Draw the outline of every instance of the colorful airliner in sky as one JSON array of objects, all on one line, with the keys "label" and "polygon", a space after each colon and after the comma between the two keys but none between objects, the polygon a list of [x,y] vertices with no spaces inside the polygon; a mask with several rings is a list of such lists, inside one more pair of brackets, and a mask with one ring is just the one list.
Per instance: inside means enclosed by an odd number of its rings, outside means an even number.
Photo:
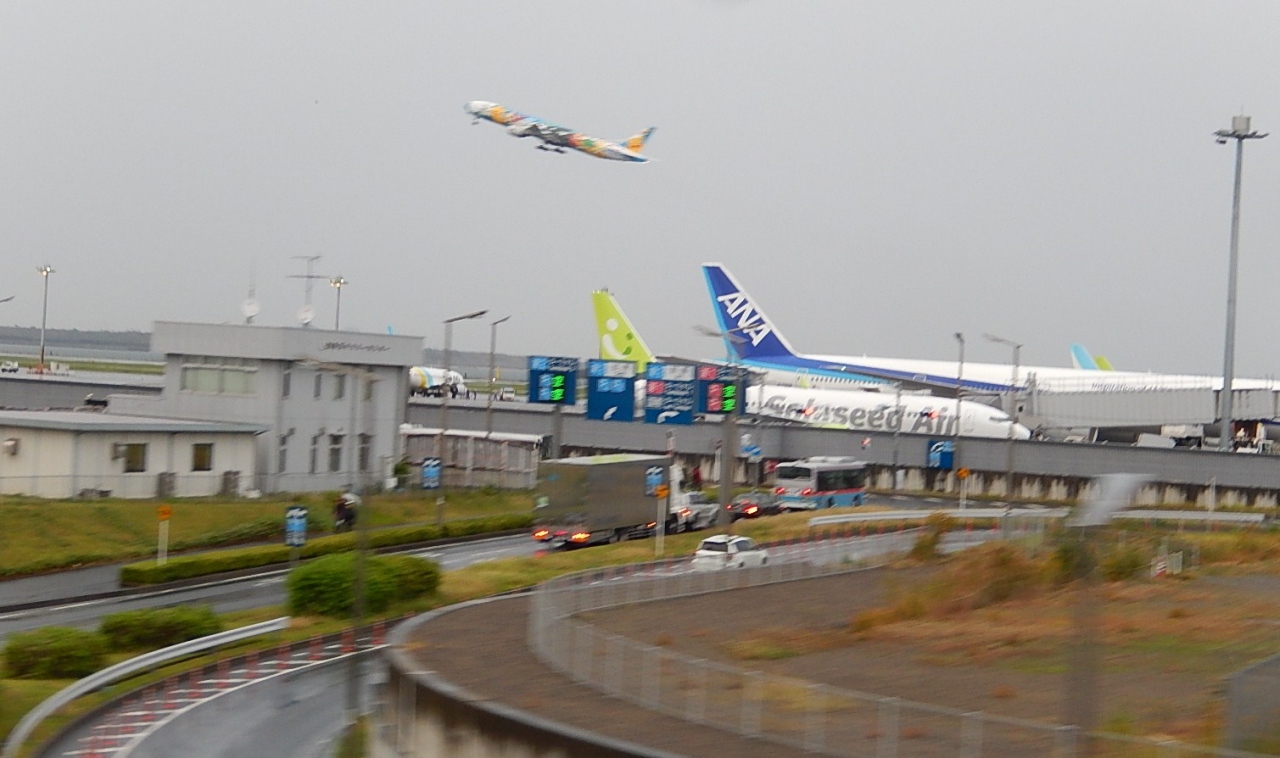
[{"label": "colorful airliner in sky", "polygon": [[498,104],[486,101],[470,101],[465,106],[465,111],[473,117],[473,125],[483,119],[504,126],[509,134],[516,137],[533,137],[540,141],[536,148],[551,152],[564,153],[567,148],[605,159],[634,162],[646,162],[650,160],[640,152],[656,128],[651,127],[619,143],[592,137],[565,127],[505,108]]}]

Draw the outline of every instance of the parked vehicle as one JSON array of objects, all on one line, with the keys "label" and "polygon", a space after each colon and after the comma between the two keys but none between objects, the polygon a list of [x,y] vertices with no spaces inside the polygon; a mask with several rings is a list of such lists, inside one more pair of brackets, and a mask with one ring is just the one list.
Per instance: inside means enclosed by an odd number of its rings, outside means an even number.
[{"label": "parked vehicle", "polygon": [[702,540],[694,554],[691,565],[694,570],[710,571],[751,566],[756,567],[766,565],[768,561],[768,552],[747,537],[724,534],[720,534]]},{"label": "parked vehicle", "polygon": [[0,362],[0,372],[5,373],[15,373],[19,372],[20,366],[16,361],[8,360]]},{"label": "parked vehicle", "polygon": [[759,491],[746,493],[737,497],[727,507],[730,512],[732,521],[757,518],[761,516],[782,514],[782,502],[776,494]]}]

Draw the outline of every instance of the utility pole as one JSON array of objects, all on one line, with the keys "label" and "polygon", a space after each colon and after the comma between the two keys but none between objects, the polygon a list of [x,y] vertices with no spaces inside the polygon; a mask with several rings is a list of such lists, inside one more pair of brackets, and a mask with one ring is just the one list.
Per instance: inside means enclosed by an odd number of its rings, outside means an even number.
[{"label": "utility pole", "polygon": [[1234,436],[1233,421],[1233,391],[1238,259],[1239,227],[1242,181],[1243,144],[1245,140],[1266,138],[1267,134],[1251,131],[1251,117],[1243,115],[1233,116],[1230,130],[1220,130],[1214,133],[1218,144],[1226,144],[1229,139],[1236,139],[1236,154],[1230,239],[1226,331],[1224,355],[1223,384],[1220,399],[1220,421],[1219,450],[1228,451],[1233,449]]}]

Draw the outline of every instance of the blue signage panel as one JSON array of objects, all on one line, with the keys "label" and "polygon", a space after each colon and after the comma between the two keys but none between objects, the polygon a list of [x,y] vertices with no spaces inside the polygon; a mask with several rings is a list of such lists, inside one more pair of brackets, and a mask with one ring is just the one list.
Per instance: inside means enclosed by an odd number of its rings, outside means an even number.
[{"label": "blue signage panel", "polygon": [[577,358],[565,357],[530,356],[528,360],[529,372],[529,402],[534,403],[572,405],[576,403],[576,387],[579,362]]},{"label": "blue signage panel", "polygon": [[929,440],[927,450],[927,468],[949,470],[954,467],[954,440]]},{"label": "blue signage panel", "polygon": [[440,458],[425,458],[422,463],[422,489],[439,489],[441,486],[442,463]]},{"label": "blue signage panel", "polygon": [[646,469],[645,486],[645,495],[649,497],[656,496],[658,487],[663,484],[663,466],[651,466]]},{"label": "blue signage panel", "polygon": [[636,363],[628,361],[614,361],[591,359],[588,363],[587,396],[587,419],[626,422],[635,421],[635,387]]},{"label": "blue signage panel", "polygon": [[697,399],[696,412],[701,413],[725,414],[738,411],[741,398],[739,386],[735,379],[737,371],[734,367],[717,365],[702,365],[697,367]]},{"label": "blue signage panel", "polygon": [[296,505],[287,507],[285,517],[285,545],[289,547],[301,547],[305,546],[307,534],[307,522],[308,510],[305,506]]},{"label": "blue signage panel", "polygon": [[694,419],[696,387],[695,364],[671,364],[649,363],[646,368],[645,423],[691,425]]}]

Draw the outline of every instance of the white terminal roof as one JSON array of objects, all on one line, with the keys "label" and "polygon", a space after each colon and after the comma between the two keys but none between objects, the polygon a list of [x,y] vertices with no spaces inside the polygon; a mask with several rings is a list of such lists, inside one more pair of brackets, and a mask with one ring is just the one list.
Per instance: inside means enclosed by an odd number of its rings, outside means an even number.
[{"label": "white terminal roof", "polygon": [[96,411],[53,410],[0,410],[0,427],[6,427],[81,432],[90,431],[112,432],[193,433],[262,433],[271,429],[267,425],[244,423],[191,420],[125,415]]},{"label": "white terminal roof", "polygon": [[[490,439],[502,442],[539,443],[542,439],[542,435],[500,432],[492,432],[458,429],[449,429],[446,434],[451,437]],[[442,433],[442,429],[403,424],[399,427],[401,435],[408,436],[438,436]]]}]

